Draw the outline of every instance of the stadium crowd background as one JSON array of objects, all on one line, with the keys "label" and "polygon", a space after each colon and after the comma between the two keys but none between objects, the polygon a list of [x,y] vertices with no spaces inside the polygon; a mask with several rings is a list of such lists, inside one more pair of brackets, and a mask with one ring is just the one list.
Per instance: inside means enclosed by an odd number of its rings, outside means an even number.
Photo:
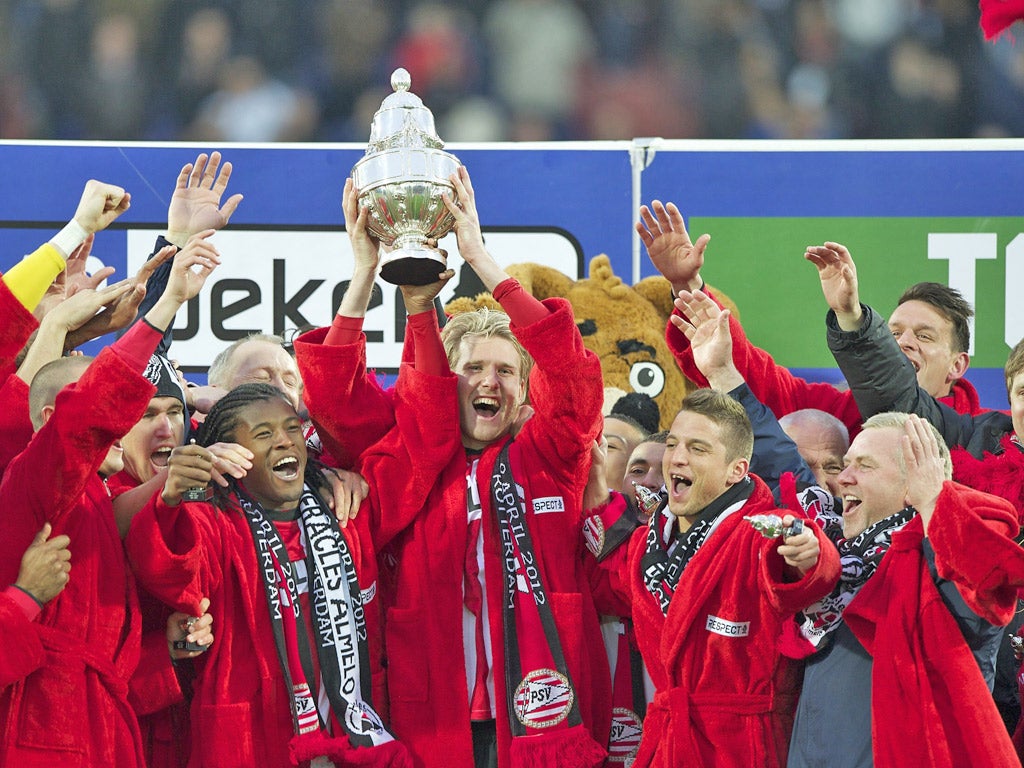
[{"label": "stadium crowd background", "polygon": [[667,138],[901,138],[1024,136],[1024,47],[1007,34],[994,44],[982,41],[976,0],[450,0],[443,2],[343,0],[0,0],[0,139],[260,141],[367,141],[371,116],[388,92],[391,69],[403,65],[413,74],[413,89],[433,111],[444,141],[588,140],[659,136]]}]

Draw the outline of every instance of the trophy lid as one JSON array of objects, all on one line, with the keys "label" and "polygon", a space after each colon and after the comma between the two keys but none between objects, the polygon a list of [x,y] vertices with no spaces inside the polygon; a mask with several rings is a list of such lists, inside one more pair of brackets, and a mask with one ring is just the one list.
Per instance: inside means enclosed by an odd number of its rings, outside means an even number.
[{"label": "trophy lid", "polygon": [[436,133],[433,116],[430,110],[424,106],[421,99],[410,91],[411,83],[410,73],[405,68],[398,68],[392,73],[391,84],[394,92],[383,100],[381,107],[375,114],[372,123],[367,154],[396,147],[411,146],[441,149],[444,145]]}]

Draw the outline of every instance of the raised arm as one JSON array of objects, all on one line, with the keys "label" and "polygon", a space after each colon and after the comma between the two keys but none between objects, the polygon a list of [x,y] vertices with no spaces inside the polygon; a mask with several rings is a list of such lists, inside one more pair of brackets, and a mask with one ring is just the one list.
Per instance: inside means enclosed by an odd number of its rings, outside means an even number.
[{"label": "raised arm", "polygon": [[[143,308],[143,303],[148,294],[149,279],[155,270],[165,269],[169,272],[175,248],[168,246],[157,251],[139,270],[134,277],[128,279],[130,289],[102,307],[99,311],[80,325],[69,330],[64,340],[63,351],[70,351],[92,340],[107,334],[123,330],[129,326]],[[71,259],[68,263],[68,279],[69,289],[66,296],[71,296],[70,285],[79,285],[78,291],[87,288],[99,289],[96,278],[102,271],[87,279],[83,276],[72,276],[71,267],[78,259]],[[78,251],[86,250],[91,245],[88,239]]]},{"label": "raised arm", "polygon": [[123,296],[134,289],[131,281],[125,280],[98,290],[86,289],[78,291],[75,295],[63,301],[46,314],[26,355],[16,374],[27,384],[31,384],[32,379],[42,366],[64,355],[67,335],[82,327],[101,310],[121,300]]},{"label": "raised arm", "polygon": [[353,273],[331,326],[304,334],[295,341],[296,360],[304,383],[304,399],[310,415],[329,455],[342,467],[353,468],[361,454],[394,426],[394,410],[390,395],[383,390],[366,366],[366,338],[362,331],[363,319],[369,306],[379,261],[379,242],[368,233],[367,225],[368,211],[358,206],[358,190],[348,178],[343,193],[343,212],[354,259]]},{"label": "raised arm", "polygon": [[226,226],[243,198],[243,194],[234,194],[221,204],[221,200],[227,188],[233,169],[231,162],[225,162],[221,167],[221,153],[214,150],[208,157],[205,153],[199,154],[194,163],[189,163],[183,166],[177,178],[168,211],[166,240],[178,248],[184,248],[191,237],[206,230],[218,231]]},{"label": "raised arm", "polygon": [[681,291],[695,292],[704,288],[704,282],[699,274],[704,262],[704,254],[711,237],[703,233],[695,242],[691,242],[683,217],[676,205],[670,202],[666,205],[656,199],[649,208],[643,205],[640,210],[640,218],[635,227],[655,268],[670,282],[675,296]]},{"label": "raised arm", "polygon": [[485,247],[475,200],[475,192],[466,166],[460,166],[455,174],[450,177],[459,201],[456,205],[447,193],[443,193],[443,199],[447,208],[455,220],[455,229],[460,254],[465,262],[471,267],[489,292],[493,293],[496,287],[510,277],[497,263]]},{"label": "raised arm", "polygon": [[[76,256],[84,263],[95,233],[105,228],[130,206],[130,195],[122,188],[90,179],[85,186],[74,216],[70,222],[48,242],[3,274],[0,292],[0,309],[5,313],[0,328],[0,377],[4,378],[15,370],[15,359],[37,324],[33,311],[41,318],[51,306],[65,297],[64,271],[70,258]],[[101,270],[102,278],[108,277],[112,270]]]},{"label": "raised arm", "polygon": [[[242,194],[234,194],[221,204],[234,168],[230,162],[221,163],[221,154],[216,151],[209,155],[201,152],[193,163],[188,163],[182,167],[176,179],[167,214],[167,227],[164,234],[157,239],[153,254],[147,262],[155,260],[164,249],[170,247],[172,254],[184,248],[193,236],[207,230],[219,231],[225,227],[243,199]],[[145,280],[146,294],[136,311],[124,325],[144,315],[161,297],[166,287],[170,272],[171,261],[151,265]],[[171,343],[172,330],[169,326],[157,351],[166,357]]]},{"label": "raised arm", "polygon": [[379,261],[380,242],[371,235],[367,227],[370,209],[360,207],[358,202],[359,192],[350,176],[345,183],[342,202],[346,228],[354,258],[353,274],[338,309],[338,315],[349,318],[363,318],[369,306]]},{"label": "raised arm", "polygon": [[829,345],[849,385],[863,418],[868,418],[876,413],[892,410],[914,412],[918,394],[918,383],[911,364],[902,353],[882,319],[875,312],[860,303],[855,264],[849,250],[838,243],[828,242],[821,246],[809,247],[804,257],[817,268],[824,296],[830,308],[826,321]]},{"label": "raised arm", "polygon": [[754,432],[754,446],[750,471],[763,479],[778,499],[780,477],[787,472],[793,473],[798,482],[808,485],[816,484],[815,476],[799,453],[796,444],[781,428],[775,416],[750,390],[733,362],[732,337],[729,330],[730,311],[722,309],[702,295],[682,291],[677,300],[678,307],[683,316],[673,316],[672,321],[689,341],[695,363],[705,376],[712,388],[726,392],[745,408]]},{"label": "raised arm", "polygon": [[864,420],[880,412],[895,411],[913,413],[929,421],[937,427],[948,445],[968,446],[975,434],[975,421],[971,416],[958,413],[938,401],[920,387],[912,363],[901,350],[882,317],[870,307],[860,302],[855,263],[848,249],[834,241],[808,248],[804,257],[817,267],[823,293],[830,308],[826,321],[828,345],[847,381],[858,409]]},{"label": "raised arm", "polygon": [[[803,408],[814,408],[834,414],[851,430],[858,430],[861,419],[850,393],[840,392],[829,384],[808,382],[795,376],[774,361],[770,354],[750,342],[737,319],[731,316],[729,323],[733,344],[733,357],[736,368],[754,395],[779,417]],[[673,292],[677,297],[685,293],[690,297],[686,303],[695,304],[698,311],[717,303],[704,285],[700,272],[710,238],[703,234],[695,243],[691,242],[678,209],[673,205],[663,206],[655,200],[652,211],[644,208],[637,226],[654,265],[673,284]],[[699,386],[708,386],[707,380],[694,362],[689,342],[680,323],[687,317],[683,306],[677,303],[666,329],[666,341],[684,375]]]}]

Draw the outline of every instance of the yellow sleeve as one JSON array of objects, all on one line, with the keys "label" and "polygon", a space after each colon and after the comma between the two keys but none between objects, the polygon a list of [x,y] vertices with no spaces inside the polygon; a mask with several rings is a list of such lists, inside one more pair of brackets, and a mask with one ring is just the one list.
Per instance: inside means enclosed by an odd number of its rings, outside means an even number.
[{"label": "yellow sleeve", "polygon": [[30,311],[34,310],[53,281],[65,267],[65,259],[53,245],[46,243],[2,275],[2,279],[16,299]]}]

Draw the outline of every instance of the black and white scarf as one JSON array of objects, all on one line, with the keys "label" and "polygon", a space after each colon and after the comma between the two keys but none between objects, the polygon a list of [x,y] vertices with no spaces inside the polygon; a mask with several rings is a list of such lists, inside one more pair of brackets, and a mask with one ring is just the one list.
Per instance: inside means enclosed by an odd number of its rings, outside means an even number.
[{"label": "black and white scarf", "polygon": [[692,558],[707,539],[723,520],[743,506],[754,490],[754,482],[748,477],[744,477],[702,510],[693,524],[685,533],[678,533],[678,519],[669,511],[666,500],[651,517],[648,526],[645,551],[641,559],[642,576],[647,589],[658,601],[663,613],[667,614],[671,599],[677,587],[681,575]]},{"label": "black and white scarf", "polygon": [[604,762],[605,752],[583,724],[579,700],[564,654],[550,601],[526,519],[525,492],[515,480],[510,440],[499,453],[491,477],[491,495],[500,538],[502,568],[504,581],[502,615],[506,694],[512,740],[509,749],[510,765],[525,768],[554,765],[564,768],[591,768]]},{"label": "black and white scarf", "polygon": [[[395,740],[373,707],[366,624],[354,559],[335,517],[314,490],[306,484],[299,503],[299,524],[306,557],[313,635],[311,643],[301,611],[295,576],[285,547],[276,528],[259,503],[239,490],[238,499],[251,529],[270,614],[277,651],[291,699],[291,708],[296,737],[315,736],[322,742],[330,729],[331,716],[343,727],[351,747],[374,747]],[[326,701],[318,706],[311,653],[316,648]]]},{"label": "black and white scarf", "polygon": [[800,503],[810,519],[815,520],[829,539],[835,543],[840,555],[841,573],[839,582],[831,593],[804,610],[800,633],[816,648],[839,626],[846,608],[868,580],[876,571],[891,544],[893,535],[905,526],[917,512],[909,506],[899,512],[873,524],[851,540],[842,537],[842,517],[836,510],[837,499],[816,485],[798,493]]}]

